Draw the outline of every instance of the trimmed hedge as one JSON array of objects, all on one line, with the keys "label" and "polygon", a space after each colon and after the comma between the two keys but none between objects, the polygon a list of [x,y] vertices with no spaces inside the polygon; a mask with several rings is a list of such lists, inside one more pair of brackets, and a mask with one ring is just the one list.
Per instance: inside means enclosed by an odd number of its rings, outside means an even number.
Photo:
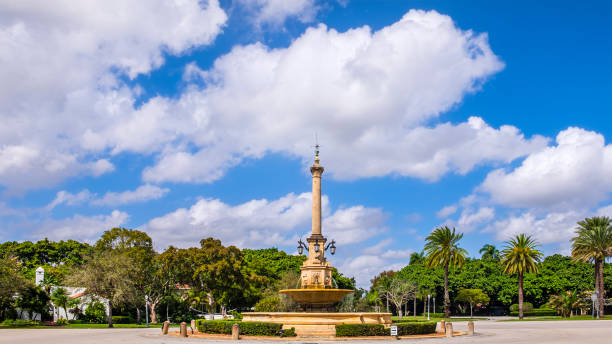
[{"label": "trimmed hedge", "polygon": [[[341,324],[336,326],[336,336],[339,337],[374,336],[390,336],[390,329],[380,324]],[[398,327],[398,335],[413,335],[435,333],[437,322],[433,321],[415,321],[411,322],[406,322],[394,323],[393,325]]]},{"label": "trimmed hedge", "polygon": [[390,335],[390,329],[385,329],[383,325],[379,324],[335,324],[336,332],[336,337],[344,337],[367,336],[386,336]]},{"label": "trimmed hedge", "polygon": [[[240,327],[240,332],[242,335],[265,336],[277,336],[281,334],[282,324],[263,322],[242,322],[239,320],[229,320],[197,320],[196,325],[199,332],[206,333],[210,333],[231,334],[233,324],[238,323]],[[285,330],[283,334],[285,336],[295,336],[295,328],[290,328],[292,329]]]},{"label": "trimmed hedge", "polygon": [[[523,311],[526,312],[530,312],[533,310],[534,310],[533,304],[529,302],[523,302]],[[519,305],[517,304],[512,304],[509,308],[510,312],[518,312],[519,310]]]},{"label": "trimmed hedge", "polygon": [[[524,311],[523,314],[525,316],[555,316],[559,314],[553,309],[547,309],[543,308],[541,309],[534,309],[530,311]],[[514,312],[510,312],[510,316],[519,316],[519,312],[517,311],[512,311]]]},{"label": "trimmed hedge", "polygon": [[426,322],[405,322],[393,324],[398,327],[398,335],[411,335],[426,334],[435,333],[437,322],[435,321],[430,321]]},{"label": "trimmed hedge", "polygon": [[112,322],[115,324],[126,324],[135,323],[135,320],[130,316],[112,316]]}]

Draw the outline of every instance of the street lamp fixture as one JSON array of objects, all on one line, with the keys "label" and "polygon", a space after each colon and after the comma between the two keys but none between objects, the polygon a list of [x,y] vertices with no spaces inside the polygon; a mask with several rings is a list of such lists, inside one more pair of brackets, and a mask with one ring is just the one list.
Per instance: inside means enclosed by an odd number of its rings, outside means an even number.
[{"label": "street lamp fixture", "polygon": [[301,255],[303,254],[304,247],[305,248],[307,247],[304,242],[300,239],[298,242],[298,248],[297,246],[298,254]]},{"label": "street lamp fixture", "polygon": [[325,250],[329,249],[331,254],[334,255],[336,251],[335,240],[331,239],[333,240],[325,247]]}]

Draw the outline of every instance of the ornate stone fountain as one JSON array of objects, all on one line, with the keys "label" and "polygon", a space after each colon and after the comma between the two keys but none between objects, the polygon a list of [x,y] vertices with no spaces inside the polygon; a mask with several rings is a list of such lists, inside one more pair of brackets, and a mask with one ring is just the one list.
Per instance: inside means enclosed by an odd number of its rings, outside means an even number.
[{"label": "ornate stone fountain", "polygon": [[298,243],[298,251],[301,255],[304,248],[308,248],[308,257],[301,267],[300,285],[300,289],[290,289],[280,290],[280,292],[286,295],[294,301],[298,303],[303,311],[311,312],[316,311],[332,311],[335,303],[341,301],[343,297],[353,292],[353,290],[347,289],[335,289],[332,274],[332,267],[325,257],[325,252],[329,249],[332,256],[335,252],[335,241],[333,240],[326,246],[327,239],[322,235],[321,226],[321,178],[324,168],[320,164],[317,147],[314,164],[310,169],[312,176],[312,228],[311,235],[307,240],[307,245],[300,240]]},{"label": "ornate stone fountain", "polygon": [[327,249],[333,255],[336,249],[334,239],[326,246],[327,239],[322,235],[321,226],[321,179],[324,169],[320,164],[318,146],[317,147],[314,164],[310,168],[312,176],[312,231],[310,237],[306,238],[307,244],[299,241],[298,250],[300,254],[307,248],[308,257],[301,267],[300,283],[299,288],[280,290],[280,293],[284,294],[299,304],[302,312],[255,312],[243,314],[243,321],[260,321],[282,323],[284,328],[294,327],[299,337],[335,337],[335,325],[344,323],[349,324],[370,323],[388,326],[391,322],[391,313],[335,313],[335,304],[341,301],[343,297],[354,292],[349,289],[336,289],[332,276],[332,267],[325,257]]}]

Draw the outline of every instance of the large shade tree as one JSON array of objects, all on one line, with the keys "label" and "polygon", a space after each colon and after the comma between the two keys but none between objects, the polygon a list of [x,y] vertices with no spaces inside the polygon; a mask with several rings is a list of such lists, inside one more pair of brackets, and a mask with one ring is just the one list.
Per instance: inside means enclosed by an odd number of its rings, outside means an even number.
[{"label": "large shade tree", "polygon": [[118,306],[126,304],[133,304],[135,294],[134,278],[136,274],[135,270],[136,266],[131,257],[124,252],[120,252],[111,250],[102,250],[94,253],[78,271],[68,278],[69,283],[87,288],[85,294],[105,297],[109,302],[109,313],[107,318],[109,327],[113,327],[112,316],[112,308]]},{"label": "large shade tree", "polygon": [[538,263],[540,263],[543,255],[537,248],[537,243],[532,237],[524,234],[520,234],[507,241],[505,247],[502,252],[502,265],[505,273],[510,274],[516,274],[518,277],[518,292],[519,318],[523,319],[523,302],[524,298],[523,291],[523,287],[524,277],[526,273],[538,273]]},{"label": "large shade tree", "polygon": [[[100,251],[112,251],[127,255],[131,260],[134,265],[132,280],[134,285],[133,292],[135,293],[131,299],[137,311],[137,322],[141,323],[141,307],[148,307],[145,303],[145,299],[149,300],[149,294],[159,297],[160,288],[164,288],[156,283],[156,255],[153,246],[152,240],[147,233],[137,230],[122,228],[113,228],[110,230],[105,231],[95,245],[95,250]],[[166,290],[161,289],[162,292]]]},{"label": "large shade tree", "polygon": [[459,267],[463,265],[467,252],[465,249],[459,247],[458,243],[463,236],[463,233],[456,233],[455,228],[451,229],[446,226],[434,229],[426,239],[426,244],[424,249],[426,258],[426,264],[429,268],[442,267],[444,271],[444,309],[445,317],[450,317],[450,300],[448,286],[449,267]]},{"label": "large shade tree", "polygon": [[578,226],[576,229],[576,237],[572,238],[572,256],[576,261],[593,262],[595,270],[595,289],[598,295],[598,313],[599,317],[603,317],[604,313],[604,276],[603,272],[606,257],[612,256],[612,228],[609,217],[592,217],[578,222]]}]

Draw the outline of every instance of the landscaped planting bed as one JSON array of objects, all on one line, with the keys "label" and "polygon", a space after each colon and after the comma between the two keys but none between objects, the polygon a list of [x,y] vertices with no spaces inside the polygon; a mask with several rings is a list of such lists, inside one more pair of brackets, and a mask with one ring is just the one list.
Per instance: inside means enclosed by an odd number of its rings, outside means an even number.
[{"label": "landscaped planting bed", "polygon": [[[390,336],[390,329],[378,324],[341,324],[336,326],[336,337],[350,337],[373,336]],[[414,335],[435,333],[437,323],[434,321],[417,321],[415,322],[403,322],[391,324],[398,327],[398,335],[402,336],[405,335]]]},{"label": "landscaped planting bed", "polygon": [[[196,325],[199,332],[206,333],[227,334],[231,334],[233,324],[239,324],[240,328],[240,335],[265,336],[277,336],[281,334],[282,324],[262,322],[242,322],[239,320],[197,320]],[[293,328],[283,331],[283,335],[288,337],[296,335],[294,328]]]}]

